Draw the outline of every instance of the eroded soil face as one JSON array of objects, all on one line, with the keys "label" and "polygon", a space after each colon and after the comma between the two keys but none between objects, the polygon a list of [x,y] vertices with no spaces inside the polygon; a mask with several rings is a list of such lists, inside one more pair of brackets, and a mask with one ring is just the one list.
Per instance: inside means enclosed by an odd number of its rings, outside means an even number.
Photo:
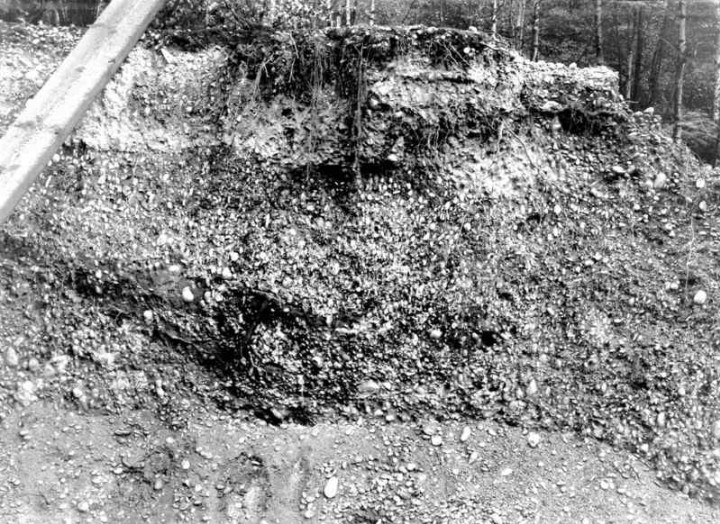
[{"label": "eroded soil face", "polygon": [[[0,507],[9,522],[316,522],[715,522],[713,508],[680,492],[712,497],[718,480],[717,337],[717,179],[638,115],[627,134],[586,135],[572,129],[503,127],[499,133],[439,151],[454,172],[373,168],[360,174],[343,165],[292,170],[241,148],[237,136],[218,136],[217,103],[204,112],[203,84],[217,78],[218,50],[199,56],[174,52],[172,63],[147,51],[137,52],[0,233]],[[76,39],[62,32],[3,27],[1,105],[4,127],[35,88],[26,83],[37,71],[49,72],[61,54],[51,43]],[[298,104],[283,100],[267,108],[255,105],[255,123],[275,114],[290,120]],[[187,71],[198,72],[166,97],[157,93]],[[277,145],[285,132],[263,138]],[[134,101],[130,112],[117,98]]]}]

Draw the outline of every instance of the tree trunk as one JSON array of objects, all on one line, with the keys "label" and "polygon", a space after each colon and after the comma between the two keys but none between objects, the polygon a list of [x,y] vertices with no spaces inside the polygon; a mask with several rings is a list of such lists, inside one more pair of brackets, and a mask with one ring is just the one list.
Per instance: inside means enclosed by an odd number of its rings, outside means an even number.
[{"label": "tree trunk", "polygon": [[497,39],[497,32],[498,10],[498,0],[492,0],[492,4],[491,27],[491,35],[492,39]]},{"label": "tree trunk", "polygon": [[713,104],[713,120],[716,126],[717,131],[716,135],[715,154],[713,165],[716,167],[720,158],[720,0],[715,0],[715,14],[716,18],[715,22],[716,30],[715,67],[715,88]]},{"label": "tree trunk", "polygon": [[349,0],[345,0],[345,25],[355,25],[355,12],[357,1]]},{"label": "tree trunk", "polygon": [[652,58],[651,67],[649,78],[649,86],[648,105],[655,106],[659,103],[660,93],[660,79],[662,72],[666,51],[666,43],[671,29],[670,4],[671,0],[665,0],[664,7],[664,13],[662,22],[658,32],[658,41]]},{"label": "tree trunk", "polygon": [[720,124],[720,0],[715,0],[715,14],[716,18],[715,23],[716,34],[715,53],[715,85],[713,105],[713,120],[716,124]]},{"label": "tree trunk", "polygon": [[645,12],[644,7],[641,3],[637,9],[637,14],[635,30],[636,34],[635,40],[636,44],[635,53],[635,62],[633,70],[633,78],[632,99],[638,104],[642,98],[642,76],[643,68],[642,68],[644,48],[644,16]]},{"label": "tree trunk", "polygon": [[604,64],[603,34],[602,13],[602,0],[595,0],[595,47],[596,61],[598,65]]},{"label": "tree trunk", "polygon": [[515,38],[516,36],[515,45],[516,49],[522,52],[523,46],[524,35],[525,15],[525,4],[526,0],[519,0],[519,4],[518,13],[515,26]]},{"label": "tree trunk", "polygon": [[681,126],[682,112],[683,90],[684,74],[686,63],[686,30],[687,8],[687,0],[679,0],[678,5],[678,55],[676,68],[675,85],[674,127],[673,132],[673,138],[676,142],[680,140],[682,132]]},{"label": "tree trunk", "polygon": [[634,49],[631,43],[628,50],[627,57],[626,74],[624,94],[626,100],[630,100],[632,97],[632,89],[633,67],[634,62],[633,59],[633,53]]},{"label": "tree trunk", "polygon": [[625,74],[623,88],[623,95],[627,101],[632,99],[633,90],[634,66],[635,62],[634,59],[636,46],[635,42],[637,35],[637,9],[633,6],[632,6],[629,13],[630,19],[630,32],[627,38],[626,55]]},{"label": "tree trunk", "polygon": [[375,0],[370,0],[369,15],[369,25],[372,25],[371,26],[375,24]]},{"label": "tree trunk", "polygon": [[533,19],[532,34],[533,40],[531,59],[533,61],[537,61],[539,57],[539,43],[540,21],[540,6],[541,0],[533,0]]}]

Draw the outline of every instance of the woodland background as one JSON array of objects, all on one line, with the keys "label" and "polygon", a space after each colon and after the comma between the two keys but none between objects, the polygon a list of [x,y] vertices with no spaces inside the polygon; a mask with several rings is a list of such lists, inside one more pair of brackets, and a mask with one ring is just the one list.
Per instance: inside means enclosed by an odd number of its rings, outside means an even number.
[{"label": "woodland background", "polygon": [[[718,157],[720,106],[720,0],[348,0],[169,0],[154,28],[161,30],[183,30],[186,43],[207,43],[207,30],[222,27],[318,27],[354,24],[450,26],[463,29],[476,28],[505,38],[516,48],[531,58],[583,66],[603,64],[619,72],[621,92],[635,111],[652,107],[668,124],[681,123],[673,129],[677,138],[681,134],[695,152],[706,161],[714,163]],[[108,2],[103,0],[0,0],[0,17],[7,20],[60,25],[86,25],[91,23]]]}]

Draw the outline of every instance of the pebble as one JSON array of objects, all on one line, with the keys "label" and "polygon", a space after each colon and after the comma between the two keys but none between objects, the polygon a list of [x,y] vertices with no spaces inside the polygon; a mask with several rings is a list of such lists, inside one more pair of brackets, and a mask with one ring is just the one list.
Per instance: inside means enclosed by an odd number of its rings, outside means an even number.
[{"label": "pebble", "polygon": [[463,430],[461,434],[460,439],[461,442],[465,442],[470,438],[471,434],[471,430],[470,428],[466,426]]},{"label": "pebble", "polygon": [[658,427],[663,428],[665,427],[666,419],[665,413],[664,412],[660,412],[657,417],[657,423]]},{"label": "pebble", "polygon": [[232,272],[229,267],[225,267],[222,269],[222,273],[221,275],[224,280],[229,280],[233,277]]},{"label": "pebble", "polygon": [[505,477],[511,475],[513,472],[514,471],[510,468],[504,468],[500,473],[501,476]]},{"label": "pebble", "polygon": [[337,477],[334,476],[329,478],[324,488],[323,492],[326,498],[330,499],[334,498],[337,494],[338,490],[339,481]]},{"label": "pebble", "polygon": [[19,359],[18,355],[16,351],[13,347],[9,347],[6,351],[5,356],[5,360],[8,367],[14,368],[19,365]]},{"label": "pebble", "polygon": [[164,485],[164,483],[162,479],[158,478],[154,483],[154,486],[153,486],[156,491],[158,491],[162,489]]},{"label": "pebble", "polygon": [[719,440],[720,440],[720,420],[716,420],[714,424],[713,423],[712,433],[715,438]]},{"label": "pebble", "polygon": [[704,179],[698,179],[695,184],[698,189],[703,189],[706,185],[706,183]]},{"label": "pebble", "polygon": [[704,200],[699,203],[699,208],[702,212],[706,212],[708,208],[706,201],[705,202]]},{"label": "pebble", "polygon": [[441,330],[439,329],[431,329],[429,333],[430,338],[436,340],[441,338],[442,334]]},{"label": "pebble", "polygon": [[431,439],[431,444],[434,446],[439,446],[443,444],[443,440],[441,436],[439,435],[433,435]]},{"label": "pebble", "polygon": [[432,423],[429,423],[425,424],[422,430],[425,435],[430,436],[431,436],[437,433],[438,428],[436,424]]},{"label": "pebble", "polygon": [[181,466],[183,470],[188,470],[190,467],[190,463],[188,459],[183,459],[181,463]]},{"label": "pebble", "polygon": [[381,387],[378,383],[372,380],[368,380],[358,385],[358,394],[364,397],[367,397],[375,394],[380,391]]},{"label": "pebble", "polygon": [[32,372],[36,372],[38,371],[40,367],[40,363],[39,362],[36,358],[33,357],[28,360],[28,365],[27,363],[28,370]]},{"label": "pebble", "polygon": [[88,502],[86,501],[80,501],[77,506],[77,510],[82,513],[86,513],[89,511],[90,507]]},{"label": "pebble", "polygon": [[18,384],[18,389],[16,395],[17,400],[25,407],[29,406],[30,404],[38,399],[35,393],[36,388],[34,383],[30,381],[25,381]]},{"label": "pebble", "polygon": [[189,303],[193,301],[195,297],[190,287],[187,286],[183,288],[182,293],[182,297],[184,301]]},{"label": "pebble", "polygon": [[143,312],[143,316],[146,322],[148,322],[152,321],[153,317],[153,312],[150,310],[146,310]]},{"label": "pebble", "polygon": [[653,183],[654,188],[659,189],[665,186],[667,182],[667,175],[661,172],[659,172],[656,176]]},{"label": "pebble", "polygon": [[54,367],[55,371],[59,374],[63,374],[67,371],[67,367],[71,359],[66,355],[58,355],[53,357],[51,361]]},{"label": "pebble", "polygon": [[707,300],[707,294],[704,290],[700,290],[695,293],[695,294],[693,298],[693,302],[698,305],[704,305]]},{"label": "pebble", "polygon": [[529,396],[533,396],[537,393],[538,389],[537,383],[535,379],[532,379],[528,385],[527,388],[527,395]]},{"label": "pebble", "polygon": [[534,432],[530,432],[527,437],[528,445],[532,448],[537,448],[541,440],[541,437],[538,433]]}]

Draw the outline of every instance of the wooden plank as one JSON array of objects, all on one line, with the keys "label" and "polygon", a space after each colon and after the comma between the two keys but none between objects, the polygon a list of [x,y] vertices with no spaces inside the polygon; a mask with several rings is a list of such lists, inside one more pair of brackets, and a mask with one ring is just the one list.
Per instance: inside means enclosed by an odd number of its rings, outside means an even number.
[{"label": "wooden plank", "polygon": [[81,119],[85,112],[120,66],[164,3],[164,0],[112,0],[95,23],[86,32],[78,44],[36,95],[31,99],[0,141],[0,224],[6,219],[55,153]]}]

